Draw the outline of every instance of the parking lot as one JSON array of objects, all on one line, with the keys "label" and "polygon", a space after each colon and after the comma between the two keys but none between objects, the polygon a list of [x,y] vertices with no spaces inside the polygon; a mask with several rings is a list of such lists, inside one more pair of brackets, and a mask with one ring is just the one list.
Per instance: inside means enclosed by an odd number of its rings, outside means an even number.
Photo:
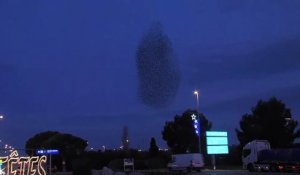
[{"label": "parking lot", "polygon": [[[299,173],[286,173],[280,172],[276,173],[268,172],[249,172],[245,170],[204,170],[201,172],[181,173],[171,172],[163,170],[160,170],[156,171],[137,171],[124,173],[122,172],[115,172],[111,174],[126,175],[184,175],[182,174],[191,175],[299,175]],[[52,175],[72,175],[72,173],[70,172],[59,172],[55,173],[52,173]],[[91,175],[101,175],[106,173],[102,173],[99,171],[92,171]]]},{"label": "parking lot", "polygon": [[199,173],[196,172],[190,173],[194,175],[200,174],[198,175],[241,175],[239,174],[248,175],[299,175],[299,173],[284,173],[280,172],[276,173],[266,172],[249,172],[245,170],[205,170]]}]

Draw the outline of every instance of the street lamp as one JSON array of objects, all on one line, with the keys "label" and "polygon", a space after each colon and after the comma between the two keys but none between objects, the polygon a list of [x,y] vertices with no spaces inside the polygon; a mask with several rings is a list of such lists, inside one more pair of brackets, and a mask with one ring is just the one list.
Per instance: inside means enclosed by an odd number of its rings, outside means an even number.
[{"label": "street lamp", "polygon": [[201,153],[201,125],[199,111],[199,94],[198,90],[195,90],[194,93],[195,97],[196,95],[197,104],[196,108],[198,123],[199,127],[199,131],[198,135],[199,139],[199,153]]},{"label": "street lamp", "polygon": [[196,95],[197,104],[196,108],[198,111],[199,103],[199,93],[196,89],[194,92],[195,97]]}]

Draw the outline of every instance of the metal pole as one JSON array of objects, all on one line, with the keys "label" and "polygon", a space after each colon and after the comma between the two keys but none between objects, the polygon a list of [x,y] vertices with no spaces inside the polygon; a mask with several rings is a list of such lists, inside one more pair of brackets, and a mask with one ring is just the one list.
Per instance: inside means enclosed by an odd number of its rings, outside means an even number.
[{"label": "metal pole", "polygon": [[213,170],[216,170],[216,164],[215,155],[213,153],[212,158]]},{"label": "metal pole", "polygon": [[199,93],[196,89],[194,92],[194,93],[196,96],[197,104],[196,108],[198,121],[199,125],[199,153],[201,153],[201,124],[199,112]]},{"label": "metal pole", "polygon": [[51,173],[52,161],[52,155],[50,153],[50,161],[49,174],[51,175],[52,171]]}]

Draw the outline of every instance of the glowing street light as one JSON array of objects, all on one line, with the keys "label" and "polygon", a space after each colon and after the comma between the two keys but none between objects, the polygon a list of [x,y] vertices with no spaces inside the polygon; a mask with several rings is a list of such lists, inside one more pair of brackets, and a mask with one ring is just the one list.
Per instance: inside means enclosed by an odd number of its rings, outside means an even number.
[{"label": "glowing street light", "polygon": [[[201,124],[200,120],[199,109],[199,94],[198,90],[195,90],[194,93],[195,97],[196,95],[196,100],[197,104],[196,108],[198,123],[197,122],[197,120],[194,120],[195,123],[196,121],[196,126],[194,123],[196,131],[196,132],[199,138],[199,153],[201,153],[201,127],[200,123]],[[196,128],[197,124],[199,126],[200,127]]]},{"label": "glowing street light", "polygon": [[196,107],[198,108],[196,108],[198,111],[199,101],[199,93],[196,89],[194,92],[194,94],[196,97],[197,102],[197,106]]}]

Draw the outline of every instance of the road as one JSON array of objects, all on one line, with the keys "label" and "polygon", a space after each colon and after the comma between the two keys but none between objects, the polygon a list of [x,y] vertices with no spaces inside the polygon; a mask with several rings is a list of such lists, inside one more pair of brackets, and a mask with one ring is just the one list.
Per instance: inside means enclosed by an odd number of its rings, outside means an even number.
[{"label": "road", "polygon": [[[201,172],[197,172],[187,173],[187,175],[299,175],[300,173],[280,173],[262,172],[253,172],[253,173],[243,170],[205,170]],[[131,175],[181,175],[183,174],[177,173],[163,172],[159,171],[155,173],[153,170],[150,174],[150,172],[144,172],[134,171],[136,172],[131,172],[127,174],[123,173],[116,173],[114,174]],[[72,173],[70,172],[64,172],[66,173],[61,172],[59,173],[52,173],[52,175],[72,175]],[[94,171],[91,175],[103,175],[99,171],[97,172]]]},{"label": "road", "polygon": [[249,172],[245,170],[205,170],[199,173],[190,173],[193,175],[199,175],[197,174],[202,175],[299,175],[299,173],[279,173],[263,172]]}]

